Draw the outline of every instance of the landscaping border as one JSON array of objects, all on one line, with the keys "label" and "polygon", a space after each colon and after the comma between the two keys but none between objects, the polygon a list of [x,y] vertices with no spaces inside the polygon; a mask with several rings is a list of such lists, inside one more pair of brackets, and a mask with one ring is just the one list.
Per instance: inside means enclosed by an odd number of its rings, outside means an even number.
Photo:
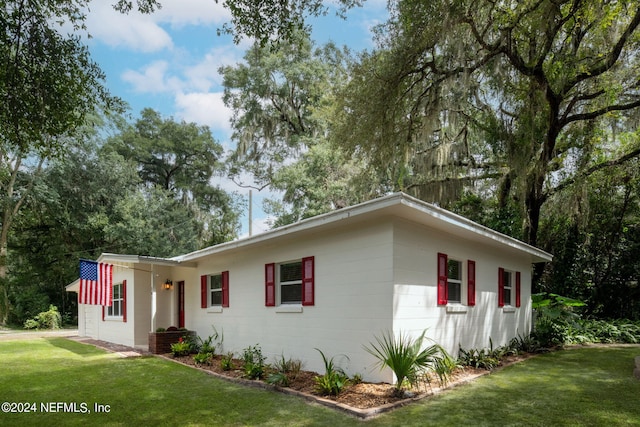
[{"label": "landscaping border", "polygon": [[216,372],[185,363],[172,357],[162,354],[155,354],[154,356],[195,369],[213,376],[220,379],[230,382],[266,390],[274,390],[285,394],[302,398],[312,403],[316,403],[345,413],[360,419],[366,420],[389,411],[438,394],[461,385],[465,384],[482,376],[490,374],[492,371],[482,372],[476,375],[466,377],[460,380],[450,382],[447,386],[443,387],[433,388],[430,392],[420,393],[399,401],[371,408],[364,409],[354,407],[319,396],[284,387],[269,384],[260,380],[252,380],[222,375]]}]

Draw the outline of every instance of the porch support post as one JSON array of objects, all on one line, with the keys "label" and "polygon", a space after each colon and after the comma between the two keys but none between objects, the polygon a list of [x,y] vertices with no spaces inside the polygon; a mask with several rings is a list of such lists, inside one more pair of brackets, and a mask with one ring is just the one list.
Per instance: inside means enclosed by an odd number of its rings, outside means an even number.
[{"label": "porch support post", "polygon": [[154,264],[151,264],[151,275],[150,279],[151,293],[151,332],[155,332],[157,328],[156,323],[157,301],[157,296],[155,282],[155,275]]}]

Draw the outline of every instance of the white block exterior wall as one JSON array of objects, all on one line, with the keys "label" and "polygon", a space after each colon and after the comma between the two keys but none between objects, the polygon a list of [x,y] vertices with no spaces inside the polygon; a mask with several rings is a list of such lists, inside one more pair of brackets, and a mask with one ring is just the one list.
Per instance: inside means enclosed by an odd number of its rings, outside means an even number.
[{"label": "white block exterior wall", "polygon": [[[394,312],[393,329],[397,334],[401,331],[417,337],[426,328],[426,336],[444,347],[450,354],[457,356],[460,345],[463,349],[488,348],[490,337],[495,347],[506,344],[518,334],[527,335],[531,329],[531,303],[530,299],[531,259],[514,251],[489,249],[485,246],[400,220],[396,220],[394,230]],[[437,256],[438,252],[447,254],[449,258],[462,262],[461,304],[437,305]],[[521,307],[515,308],[515,285],[512,291],[513,306],[498,307],[498,267],[521,273]],[[467,306],[467,260],[475,260],[476,272],[476,306]]]},{"label": "white block exterior wall", "polygon": [[[224,350],[238,354],[246,347],[259,344],[270,362],[281,355],[302,360],[306,368],[321,373],[325,371],[320,354],[313,348],[320,348],[328,357],[343,354],[350,358],[344,366],[349,374],[359,373],[368,381],[394,382],[390,370],[381,371],[375,366],[376,360],[362,348],[386,331],[402,332],[417,336],[426,328],[427,336],[443,346],[453,355],[457,355],[459,346],[466,349],[489,347],[489,337],[495,346],[503,345],[518,334],[526,335],[531,327],[530,285],[531,266],[529,257],[507,250],[499,251],[403,220],[390,219],[338,228],[318,234],[211,256],[199,262],[196,270],[184,269],[186,283],[186,327],[195,331],[203,338],[213,334],[213,326],[224,335]],[[264,265],[273,262],[278,263],[300,259],[308,256],[315,256],[315,305],[294,313],[281,312],[280,307],[264,307]],[[436,297],[437,267],[437,252],[447,253],[451,258],[463,261],[462,305],[438,306]],[[200,274],[217,274],[229,270],[229,308],[200,309]],[[498,308],[498,267],[521,272],[521,307]],[[466,307],[466,263],[468,259],[476,261],[476,306]]]},{"label": "white block exterior wall", "polygon": [[[185,277],[186,287],[186,327],[195,331],[203,338],[213,334],[212,326],[224,334],[224,351],[239,354],[247,347],[259,344],[269,363],[281,355],[303,361],[305,369],[324,373],[324,366],[317,347],[328,357],[347,355],[350,361],[343,360],[342,366],[351,374],[359,373],[369,380],[391,380],[390,376],[380,376],[374,360],[362,347],[381,331],[390,329],[392,325],[392,272],[393,231],[391,222],[380,224],[361,224],[347,228],[339,228],[287,241],[278,240],[277,244],[246,248],[242,251],[221,253],[200,261],[189,277]],[[265,264],[296,260],[313,255],[315,262],[315,305],[302,307],[300,312],[282,312],[277,303],[279,297],[276,289],[276,307],[265,307]],[[229,307],[216,310],[200,308],[200,274],[220,274],[229,270]]]}]

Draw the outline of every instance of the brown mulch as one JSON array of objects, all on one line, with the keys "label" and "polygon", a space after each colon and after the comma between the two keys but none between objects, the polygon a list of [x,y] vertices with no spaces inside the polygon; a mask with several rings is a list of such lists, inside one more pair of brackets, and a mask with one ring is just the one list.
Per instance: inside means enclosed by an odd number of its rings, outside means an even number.
[{"label": "brown mulch", "polygon": [[[332,402],[340,406],[344,406],[358,410],[371,410],[383,407],[391,407],[412,401],[419,398],[438,393],[444,390],[469,381],[487,373],[486,370],[470,368],[456,370],[447,384],[441,385],[436,378],[431,378],[429,382],[422,385],[416,389],[410,390],[402,397],[395,396],[393,385],[386,383],[373,383],[363,382],[347,385],[338,396],[321,395],[315,390],[315,378],[321,374],[310,371],[300,371],[287,387],[274,387],[286,392],[295,392],[311,399],[315,398],[326,404]],[[238,368],[242,366],[242,360],[233,359],[234,370],[223,371],[220,364],[221,356],[216,356],[211,364],[196,364],[192,355],[187,356],[175,357],[167,353],[164,357],[186,365],[201,369],[223,377],[234,379],[244,379],[244,372]],[[254,381],[258,383],[267,384],[263,381]],[[265,377],[270,374],[268,370]]]},{"label": "brown mulch", "polygon": [[[227,371],[222,370],[220,362],[222,356],[216,356],[211,364],[196,364],[192,355],[180,357],[175,357],[169,354],[159,356],[212,374],[228,380],[265,388],[274,388],[286,393],[298,395],[308,400],[339,409],[360,418],[368,418],[425,397],[436,394],[473,380],[491,372],[486,370],[467,367],[455,370],[447,384],[440,384],[436,378],[431,378],[416,389],[408,390],[404,397],[395,396],[393,385],[386,383],[372,383],[364,382],[347,385],[338,396],[322,396],[315,391],[315,377],[321,375],[311,371],[300,371],[287,387],[279,387],[268,385],[265,381],[259,380],[252,381],[244,379],[244,372],[238,368],[242,366],[243,360],[233,359],[234,369]],[[148,352],[124,346],[91,339],[75,337],[67,338],[89,344],[117,353],[123,357],[150,355]],[[511,356],[503,360],[500,367],[507,366],[532,356],[527,355]]]}]

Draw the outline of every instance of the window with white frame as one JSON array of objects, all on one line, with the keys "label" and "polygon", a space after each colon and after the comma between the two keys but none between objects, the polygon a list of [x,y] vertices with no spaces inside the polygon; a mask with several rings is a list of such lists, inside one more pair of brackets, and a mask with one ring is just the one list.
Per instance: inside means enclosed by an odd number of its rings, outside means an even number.
[{"label": "window with white frame", "polygon": [[122,283],[113,284],[112,301],[112,305],[107,307],[107,316],[112,317],[123,317],[123,299],[124,301],[123,288]]},{"label": "window with white frame", "polygon": [[269,307],[290,305],[286,310],[288,312],[299,307],[291,307],[291,305],[315,306],[315,260],[314,256],[309,256],[295,261],[288,261],[277,264],[275,263],[269,263],[265,264],[265,306]]},{"label": "window with white frame", "polygon": [[502,273],[503,295],[503,301],[504,305],[512,305],[512,301],[513,279],[513,275],[511,271],[503,270]]},{"label": "window with white frame", "polygon": [[302,304],[302,261],[294,261],[280,264],[278,270],[278,283],[280,299],[280,304]]},{"label": "window with white frame", "polygon": [[215,307],[220,309],[223,307],[229,307],[229,271],[223,271],[222,273],[210,275],[204,275],[200,276],[200,282],[201,308]]},{"label": "window with white frame", "polygon": [[223,285],[222,274],[218,274],[214,275],[208,275],[209,286],[208,287],[210,299],[209,300],[209,306],[222,306],[223,298]]},{"label": "window with white frame", "polygon": [[452,259],[448,259],[447,268],[447,277],[448,295],[447,295],[449,303],[461,303],[462,299],[461,297],[462,273],[462,264],[460,261]]}]

